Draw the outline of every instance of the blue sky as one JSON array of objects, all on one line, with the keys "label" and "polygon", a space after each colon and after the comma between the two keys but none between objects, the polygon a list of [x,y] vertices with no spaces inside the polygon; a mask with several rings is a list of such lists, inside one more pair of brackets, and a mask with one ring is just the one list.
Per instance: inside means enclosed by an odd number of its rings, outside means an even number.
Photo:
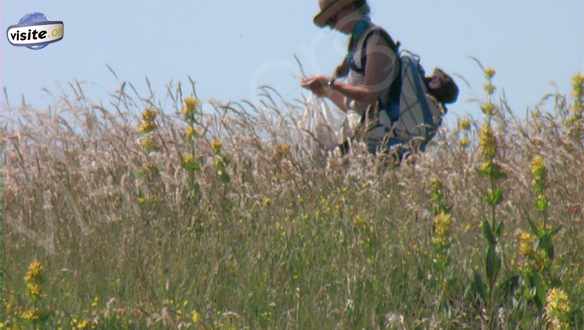
[{"label": "blue sky", "polygon": [[[90,96],[102,99],[119,85],[106,67],[107,63],[115,69],[122,80],[131,81],[142,90],[146,89],[144,78],[148,76],[158,94],[163,94],[165,84],[171,80],[187,82],[188,74],[197,82],[199,95],[204,99],[212,98],[224,100],[255,99],[258,85],[270,84],[291,100],[305,93],[298,85],[299,71],[293,57],[294,53],[302,60],[308,74],[330,73],[344,54],[346,37],[329,30],[320,30],[311,23],[317,8],[317,0],[274,1],[270,0],[111,1],[57,1],[3,0],[0,4],[0,26],[2,31],[28,13],[35,11],[44,12],[51,20],[63,20],[65,24],[65,39],[40,51],[11,47],[4,35],[0,44],[0,86],[6,86],[10,100],[15,104],[23,94],[34,106],[45,107],[55,100],[40,90],[45,87],[59,95],[61,86],[75,79],[83,81]],[[428,72],[437,65],[449,72],[464,76],[473,87],[469,89],[459,80],[462,91],[461,101],[450,109],[457,114],[478,114],[476,106],[465,101],[481,95],[482,73],[469,56],[478,57],[484,64],[497,68],[496,84],[505,91],[515,112],[522,114],[545,94],[555,90],[549,82],[556,82],[561,92],[568,92],[570,79],[575,72],[584,70],[584,0],[543,1],[505,0],[478,1],[458,0],[406,1],[370,0],[374,22],[384,27],[406,48],[419,54]]]}]

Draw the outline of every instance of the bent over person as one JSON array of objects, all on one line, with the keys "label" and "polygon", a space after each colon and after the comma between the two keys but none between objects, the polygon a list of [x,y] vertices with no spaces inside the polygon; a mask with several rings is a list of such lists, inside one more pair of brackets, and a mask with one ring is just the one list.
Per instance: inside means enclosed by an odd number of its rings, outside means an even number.
[{"label": "bent over person", "polygon": [[[331,100],[339,109],[348,114],[349,122],[354,132],[352,138],[358,138],[366,142],[369,152],[374,153],[384,147],[388,148],[398,142],[387,138],[392,122],[396,120],[399,115],[399,87],[394,86],[400,71],[397,46],[386,31],[372,23],[370,17],[370,8],[366,0],[319,0],[321,11],[314,17],[314,23],[321,28],[327,26],[335,30],[350,36],[347,56],[332,77],[319,75],[303,79],[301,83],[303,87],[310,90],[319,97],[325,97]],[[348,140],[340,146],[342,153],[346,153],[349,145]],[[350,120],[352,113],[358,120]],[[341,76],[348,78],[340,81]]]}]

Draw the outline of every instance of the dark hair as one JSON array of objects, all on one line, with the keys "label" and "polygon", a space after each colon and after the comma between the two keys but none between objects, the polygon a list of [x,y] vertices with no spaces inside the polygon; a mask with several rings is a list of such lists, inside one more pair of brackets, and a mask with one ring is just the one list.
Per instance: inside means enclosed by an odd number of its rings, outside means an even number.
[{"label": "dark hair", "polygon": [[428,93],[441,103],[446,104],[454,103],[457,99],[459,94],[459,88],[451,77],[439,68],[436,68],[431,76],[425,78],[426,86],[428,90]]}]

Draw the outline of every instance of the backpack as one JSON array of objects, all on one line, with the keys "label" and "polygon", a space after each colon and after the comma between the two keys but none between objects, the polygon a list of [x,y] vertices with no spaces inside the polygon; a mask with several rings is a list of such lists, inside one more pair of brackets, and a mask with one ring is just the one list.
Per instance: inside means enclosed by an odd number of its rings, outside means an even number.
[{"label": "backpack", "polygon": [[[432,78],[425,78],[425,72],[417,55],[407,51],[399,51],[400,43],[395,43],[386,31],[374,26],[367,31],[362,47],[362,68],[356,67],[348,57],[337,69],[336,75],[347,73],[348,68],[361,73],[365,71],[367,41],[374,33],[378,33],[388,44],[398,57],[399,68],[400,72],[388,91],[389,97],[387,104],[382,104],[379,100],[377,105],[381,111],[385,111],[389,120],[377,123],[370,128],[374,129],[385,125],[387,133],[382,143],[376,148],[370,148],[370,150],[379,148],[392,149],[396,146],[400,147],[401,151],[411,149],[424,151],[426,146],[435,135],[441,125],[447,110],[444,103],[451,103],[455,101],[458,94],[458,89],[451,78],[440,70],[436,70],[446,77],[447,84],[443,84],[449,92],[449,98],[432,94],[434,90],[428,90],[427,81]],[[366,114],[362,116],[361,123],[365,121]],[[441,93],[444,89],[443,85],[439,86]]]}]

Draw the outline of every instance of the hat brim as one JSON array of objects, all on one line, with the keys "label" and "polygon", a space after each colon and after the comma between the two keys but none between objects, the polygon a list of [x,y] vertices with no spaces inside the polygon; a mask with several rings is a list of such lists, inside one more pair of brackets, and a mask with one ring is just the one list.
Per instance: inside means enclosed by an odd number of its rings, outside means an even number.
[{"label": "hat brim", "polygon": [[335,15],[345,7],[350,4],[357,0],[340,0],[335,2],[323,9],[315,16],[313,20],[314,24],[321,28],[326,26],[328,21]]}]

